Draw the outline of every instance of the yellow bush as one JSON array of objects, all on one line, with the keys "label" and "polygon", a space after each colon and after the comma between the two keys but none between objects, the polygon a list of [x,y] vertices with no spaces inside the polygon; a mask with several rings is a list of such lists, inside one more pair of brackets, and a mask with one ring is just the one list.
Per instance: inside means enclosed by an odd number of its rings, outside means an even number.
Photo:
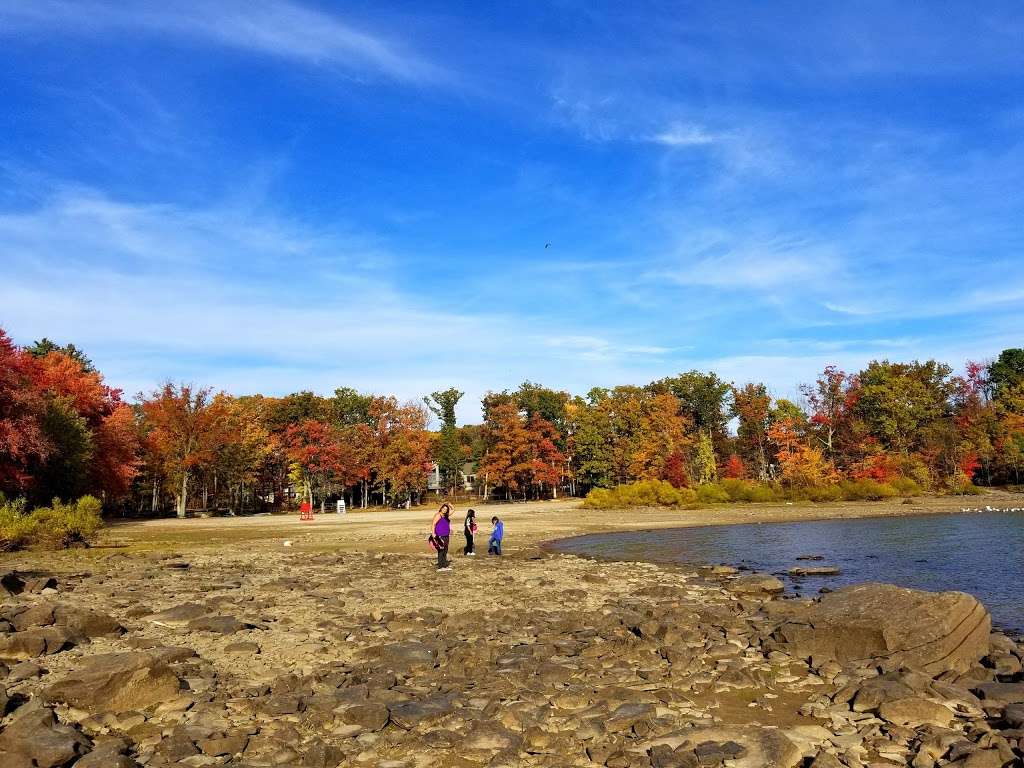
[{"label": "yellow bush", "polygon": [[23,499],[8,502],[0,497],[0,551],[10,551],[21,548],[30,542],[33,538],[36,526],[36,520],[25,511],[25,503]]},{"label": "yellow bush", "polygon": [[55,499],[51,506],[40,508],[27,512],[24,501],[4,502],[0,499],[0,550],[8,551],[36,544],[45,544],[56,548],[88,543],[102,525],[100,501],[93,496],[85,496],[68,505]]},{"label": "yellow bush", "polygon": [[584,507],[598,509],[639,507],[650,506],[691,506],[696,503],[697,495],[690,489],[677,489],[668,482],[659,480],[644,480],[622,485],[612,489],[594,488],[584,500]]},{"label": "yellow bush", "polygon": [[698,500],[703,504],[726,503],[730,501],[730,495],[724,488],[716,483],[707,483],[699,486],[696,491]]},{"label": "yellow bush", "polygon": [[922,494],[923,490],[919,483],[913,479],[905,477],[896,477],[888,483],[901,495],[909,497],[912,496],[918,496]]},{"label": "yellow bush", "polygon": [[844,500],[879,500],[891,498],[898,495],[898,491],[891,485],[867,479],[849,480],[839,483]]}]

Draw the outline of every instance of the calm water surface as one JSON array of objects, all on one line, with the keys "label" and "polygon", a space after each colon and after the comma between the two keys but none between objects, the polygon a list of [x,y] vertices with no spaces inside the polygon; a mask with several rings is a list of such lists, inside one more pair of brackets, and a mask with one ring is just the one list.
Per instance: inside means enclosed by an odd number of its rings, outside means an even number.
[{"label": "calm water surface", "polygon": [[[779,575],[787,584],[787,590],[810,597],[822,587],[832,588],[862,581],[880,581],[935,591],[954,589],[969,592],[984,602],[999,627],[1015,633],[1024,632],[1024,513],[990,512],[978,513],[784,523],[730,525],[586,535],[553,543],[554,550],[607,558],[678,563],[724,563]],[[785,574],[789,568],[798,566],[837,565],[842,571],[839,576],[791,578]],[[796,559],[803,555],[822,555],[822,561],[808,562]]]}]

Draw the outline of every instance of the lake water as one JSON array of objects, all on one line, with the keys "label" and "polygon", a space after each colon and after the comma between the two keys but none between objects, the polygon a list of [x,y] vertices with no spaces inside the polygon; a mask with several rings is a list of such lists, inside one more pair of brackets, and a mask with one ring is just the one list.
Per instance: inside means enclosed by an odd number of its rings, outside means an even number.
[{"label": "lake water", "polygon": [[[586,535],[556,542],[551,547],[563,552],[606,558],[688,564],[723,563],[781,576],[789,592],[813,597],[822,587],[831,588],[864,581],[880,581],[933,591],[958,590],[976,595],[989,609],[997,626],[1012,633],[1024,633],[1024,512],[981,512],[973,513],[803,522],[711,526]],[[785,574],[791,567],[833,565],[842,569],[838,576],[792,578]],[[799,556],[822,555],[821,561],[798,560]]]}]

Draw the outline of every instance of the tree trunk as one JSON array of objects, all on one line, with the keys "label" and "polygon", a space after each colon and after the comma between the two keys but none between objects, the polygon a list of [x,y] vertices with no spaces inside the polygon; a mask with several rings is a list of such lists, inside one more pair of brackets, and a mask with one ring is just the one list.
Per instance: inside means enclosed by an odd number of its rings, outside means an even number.
[{"label": "tree trunk", "polygon": [[177,518],[186,518],[187,499],[189,474],[186,470],[183,474],[181,490],[178,500]]},{"label": "tree trunk", "polygon": [[151,508],[151,512],[155,515],[159,510],[159,486],[157,478],[154,477],[153,482]]}]

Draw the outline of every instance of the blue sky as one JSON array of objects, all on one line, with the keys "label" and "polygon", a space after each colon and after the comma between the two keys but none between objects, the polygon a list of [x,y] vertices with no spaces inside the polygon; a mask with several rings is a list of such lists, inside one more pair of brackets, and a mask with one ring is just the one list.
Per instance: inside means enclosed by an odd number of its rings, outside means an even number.
[{"label": "blue sky", "polygon": [[0,324],[21,344],[42,336],[84,347],[112,383],[134,394],[170,377],[245,392],[331,391],[341,385],[412,398],[453,384],[468,392],[460,415],[473,420],[481,394],[529,379],[572,391],[649,380],[692,368],[713,369],[729,381],[765,381],[782,397],[830,362],[854,369],[873,358],[938,358],[957,365],[1024,343],[1024,10],[1019,3],[549,2],[507,4],[419,2],[0,0]]}]

